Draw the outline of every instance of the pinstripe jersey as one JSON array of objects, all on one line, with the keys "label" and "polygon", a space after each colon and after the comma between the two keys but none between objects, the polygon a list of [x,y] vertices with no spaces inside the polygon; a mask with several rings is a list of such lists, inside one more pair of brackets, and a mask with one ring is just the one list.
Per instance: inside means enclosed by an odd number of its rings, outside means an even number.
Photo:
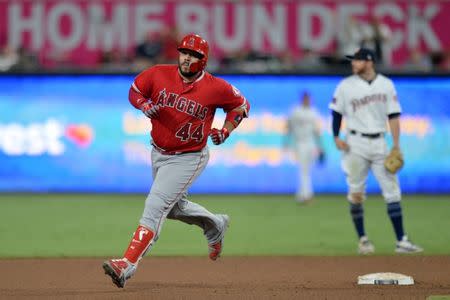
[{"label": "pinstripe jersey", "polygon": [[330,103],[329,108],[343,115],[346,119],[348,129],[364,133],[375,133],[386,132],[387,128],[388,114],[401,113],[401,108],[393,82],[384,75],[377,74],[374,80],[369,82],[356,75],[350,76],[342,80],[338,85],[334,93],[332,102]]}]

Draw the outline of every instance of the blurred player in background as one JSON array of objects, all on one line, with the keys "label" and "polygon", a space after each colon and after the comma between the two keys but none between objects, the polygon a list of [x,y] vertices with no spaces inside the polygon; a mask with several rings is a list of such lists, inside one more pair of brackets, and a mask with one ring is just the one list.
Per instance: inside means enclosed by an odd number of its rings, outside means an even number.
[{"label": "blurred player in background", "polygon": [[[367,236],[364,227],[364,219],[363,202],[366,197],[365,191],[368,172],[372,171],[381,188],[383,197],[387,205],[387,212],[393,226],[397,241],[395,251],[399,253],[416,253],[424,250],[410,241],[404,230],[401,202],[401,192],[397,175],[388,171],[383,163],[389,152],[385,141],[386,123],[389,123],[393,144],[393,149],[400,151],[400,120],[401,109],[394,84],[391,80],[375,71],[374,66],[375,54],[371,49],[361,48],[353,55],[347,56],[351,61],[353,75],[346,78],[340,82],[336,88],[330,107],[332,111],[332,128],[336,147],[343,152],[342,166],[347,178],[348,192],[348,200],[350,204],[350,212],[359,239],[358,250],[359,254],[370,254],[374,252],[374,246]],[[342,140],[339,135],[341,122],[344,116],[347,122],[347,132],[346,139]]]},{"label": "blurred player in background", "polygon": [[[221,214],[213,214],[203,207],[187,200],[188,189],[205,168],[209,158],[207,143],[208,135],[215,145],[223,144],[231,133],[248,114],[250,106],[245,97],[240,94],[239,90],[225,81],[215,77],[204,70],[208,60],[208,43],[198,35],[191,34],[184,37],[177,48],[179,52],[178,65],[156,65],[145,70],[136,77],[129,91],[129,101],[137,109],[141,110],[152,122],[151,139],[152,149],[151,154],[153,182],[145,203],[144,211],[130,243],[122,258],[106,260],[103,264],[103,269],[117,287],[123,288],[127,280],[134,274],[141,259],[158,238],[164,221],[168,218],[199,226],[207,239],[210,259],[215,260],[219,257],[223,248],[224,235],[229,223],[229,216]],[[227,113],[222,129],[211,128],[215,113],[219,107]]]},{"label": "blurred player in background", "polygon": [[296,195],[296,201],[300,203],[304,203],[312,200],[314,195],[313,186],[311,180],[311,168],[316,162],[323,163],[325,158],[325,154],[321,142],[321,135],[320,120],[318,112],[312,105],[309,93],[303,92],[299,105],[294,108],[287,121],[287,136],[293,147],[295,157],[298,163],[298,181]]}]

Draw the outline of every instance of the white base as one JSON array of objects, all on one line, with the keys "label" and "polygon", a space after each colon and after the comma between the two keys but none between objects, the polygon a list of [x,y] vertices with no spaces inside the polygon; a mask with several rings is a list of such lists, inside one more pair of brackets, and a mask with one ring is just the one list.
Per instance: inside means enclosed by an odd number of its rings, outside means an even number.
[{"label": "white base", "polygon": [[413,277],[397,273],[392,273],[388,272],[386,273],[375,273],[367,274],[362,276],[358,276],[358,284],[362,284],[383,285],[414,285]]}]

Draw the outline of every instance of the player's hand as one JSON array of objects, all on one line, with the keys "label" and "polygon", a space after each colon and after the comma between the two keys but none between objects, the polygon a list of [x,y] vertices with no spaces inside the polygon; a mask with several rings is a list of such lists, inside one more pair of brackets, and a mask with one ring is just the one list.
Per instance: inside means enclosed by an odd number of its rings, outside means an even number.
[{"label": "player's hand", "polygon": [[209,136],[210,136],[212,141],[215,145],[219,145],[223,143],[229,136],[229,132],[225,127],[220,130],[216,128],[213,128],[210,133]]},{"label": "player's hand", "polygon": [[151,119],[160,117],[159,116],[159,111],[160,107],[159,105],[155,105],[152,103],[146,102],[141,106],[141,110],[147,117]]},{"label": "player's hand", "polygon": [[344,151],[348,151],[349,149],[349,145],[344,141],[337,137],[334,138],[336,139],[334,139],[336,147],[340,150]]}]

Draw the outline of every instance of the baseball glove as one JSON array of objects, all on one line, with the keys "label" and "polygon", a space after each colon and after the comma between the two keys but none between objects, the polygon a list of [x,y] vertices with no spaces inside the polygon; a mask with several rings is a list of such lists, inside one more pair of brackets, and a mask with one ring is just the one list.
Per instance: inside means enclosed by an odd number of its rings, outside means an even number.
[{"label": "baseball glove", "polygon": [[403,167],[404,163],[403,156],[399,149],[394,148],[391,151],[385,159],[384,164],[385,168],[391,173],[394,174],[396,173]]}]

